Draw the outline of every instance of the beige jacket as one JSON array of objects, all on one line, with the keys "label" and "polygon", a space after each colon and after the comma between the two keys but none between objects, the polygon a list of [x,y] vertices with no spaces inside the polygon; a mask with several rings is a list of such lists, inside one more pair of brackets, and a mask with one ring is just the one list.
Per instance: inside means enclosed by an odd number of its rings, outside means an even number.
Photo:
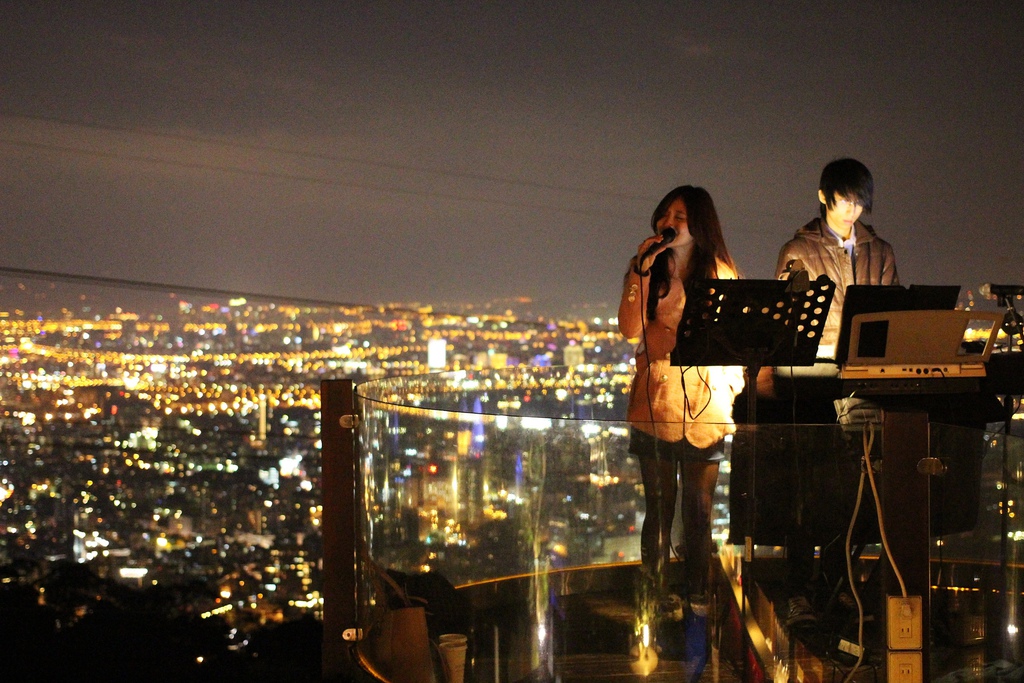
[{"label": "beige jacket", "polygon": [[820,343],[824,346],[836,344],[841,325],[846,288],[853,284],[876,285],[898,285],[899,281],[893,249],[889,243],[878,237],[872,227],[859,221],[855,222],[855,242],[856,272],[846,251],[828,229],[823,219],[817,217],[797,231],[794,237],[781,248],[777,264],[776,277],[782,277],[789,262],[798,258],[803,262],[811,281],[824,274],[837,284]]},{"label": "beige jacket", "polygon": [[[656,318],[653,322],[647,320],[644,298],[648,295],[649,277],[642,278],[630,268],[625,277],[618,315],[619,331],[630,340],[639,340],[636,353],[636,370],[631,387],[627,418],[634,427],[665,441],[676,442],[684,438],[698,449],[708,447],[735,431],[732,413],[734,399],[744,386],[743,369],[738,366],[680,367],[672,366],[668,357],[676,344],[676,332],[685,304],[685,295],[681,281],[673,277],[668,295],[659,301]],[[738,275],[722,262],[718,264],[718,277],[725,279],[735,279]]]}]

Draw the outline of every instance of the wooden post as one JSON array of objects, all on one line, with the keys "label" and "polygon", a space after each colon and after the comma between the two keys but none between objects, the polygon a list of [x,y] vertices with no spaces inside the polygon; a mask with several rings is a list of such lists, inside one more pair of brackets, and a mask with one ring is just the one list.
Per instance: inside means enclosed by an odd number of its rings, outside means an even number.
[{"label": "wooden post", "polygon": [[[929,456],[929,425],[927,412],[912,410],[884,410],[883,415],[881,496],[885,528],[893,560],[903,579],[909,596],[920,596],[922,600],[922,641],[923,681],[929,681],[930,568],[929,475],[918,471],[918,463]],[[885,595],[901,595],[900,586],[889,562],[883,561],[882,585],[883,589],[882,603],[879,608],[886,634],[888,626],[885,610]]]},{"label": "wooden post", "polygon": [[355,665],[351,653],[352,644],[344,639],[345,630],[357,628],[355,529],[356,511],[355,488],[355,470],[356,454],[354,421],[343,427],[342,420],[346,416],[356,416],[353,380],[326,380],[321,383],[321,479],[322,505],[321,529],[323,541],[322,591],[324,602],[323,617],[322,680],[348,680],[354,673]]}]

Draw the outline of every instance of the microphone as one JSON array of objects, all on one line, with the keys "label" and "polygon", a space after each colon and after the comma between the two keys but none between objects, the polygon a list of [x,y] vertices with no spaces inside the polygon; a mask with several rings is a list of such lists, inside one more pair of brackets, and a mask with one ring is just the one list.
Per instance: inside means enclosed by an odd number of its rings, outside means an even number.
[{"label": "microphone", "polygon": [[979,294],[986,298],[1003,297],[1004,298],[1024,295],[1024,285],[1004,285],[998,284],[986,283],[979,286]]},{"label": "microphone", "polygon": [[785,273],[787,274],[786,280],[788,281],[786,289],[786,293],[797,293],[809,291],[810,286],[809,274],[801,259],[793,259],[787,262]]},{"label": "microphone", "polygon": [[651,245],[643,254],[640,260],[641,263],[648,258],[653,255],[653,253],[663,246],[673,241],[677,235],[676,230],[670,227],[666,227],[660,234],[660,240]]},{"label": "microphone", "polygon": [[805,267],[801,259],[792,259],[787,262],[786,267],[784,272],[792,274],[796,272],[804,271]]}]

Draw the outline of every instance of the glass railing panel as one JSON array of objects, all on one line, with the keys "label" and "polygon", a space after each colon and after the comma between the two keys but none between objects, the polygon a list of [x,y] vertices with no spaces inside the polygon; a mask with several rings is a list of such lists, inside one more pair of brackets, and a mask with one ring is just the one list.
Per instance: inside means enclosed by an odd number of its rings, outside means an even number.
[{"label": "glass railing panel", "polygon": [[419,409],[401,410],[365,402],[367,417],[363,438],[363,479],[367,514],[365,538],[375,559],[406,571],[441,571],[458,584],[535,571],[537,562],[548,561],[554,566],[572,566],[625,558],[606,548],[601,539],[624,536],[635,531],[639,479],[634,457],[627,453],[628,429],[623,423],[525,416],[460,413]]},{"label": "glass railing panel", "polygon": [[[609,667],[635,664],[645,623],[650,637],[670,645],[644,598],[640,568],[640,531],[646,514],[638,459],[629,452],[629,426],[624,417],[629,377],[617,371],[556,369],[451,373],[366,383],[358,388],[363,418],[359,436],[361,455],[360,600],[363,625],[372,642],[386,592],[374,568],[387,567],[413,583],[431,575],[438,591],[455,586],[464,613],[453,617],[448,626],[471,632],[471,679],[507,681],[552,672],[581,656],[606,656]],[[867,438],[863,426],[741,425],[723,442],[712,508],[714,548],[721,581],[737,590],[745,537],[753,536],[760,556],[775,561],[760,583],[765,586],[759,623],[771,648],[784,642],[773,607],[772,583],[785,584],[788,568],[781,556],[796,525],[807,533],[811,564],[815,549],[842,541],[857,502],[865,449],[877,460],[881,447],[880,427]],[[665,570],[664,589],[682,590],[682,563],[676,557]],[[869,499],[864,499],[860,524],[869,529],[876,515]],[[673,661],[683,667],[683,655],[667,647],[662,667]],[[681,539],[677,522],[671,544],[676,549]]]},{"label": "glass railing panel", "polygon": [[[475,633],[474,671],[501,671],[502,680],[515,680],[539,667],[552,654],[553,596],[563,591],[562,580],[573,569],[638,561],[637,529],[642,518],[642,492],[635,457],[628,453],[628,425],[617,419],[593,419],[593,415],[621,416],[625,409],[625,386],[617,373],[584,373],[562,369],[440,374],[399,382],[383,381],[361,386],[360,474],[363,509],[361,582],[368,633],[363,650],[371,664],[379,652],[380,633],[375,639],[372,626],[381,618],[379,566],[403,574],[399,579],[421,584],[433,577],[434,591],[456,586],[474,599],[446,622],[452,630]],[[463,604],[449,592],[449,603]]]},{"label": "glass railing panel", "polygon": [[1024,599],[1024,517],[1020,510],[1024,488],[1024,439],[1018,436],[935,424],[931,425],[932,469],[936,473],[931,482],[932,534],[931,552],[932,580],[931,609],[936,658],[941,663],[935,674],[960,672],[980,679],[997,670],[1018,667],[1022,657],[1020,630]]},{"label": "glass railing panel", "polygon": [[[733,610],[746,617],[745,634],[764,674],[778,680],[805,680],[834,675],[838,681],[854,660],[835,652],[841,637],[857,641],[856,616],[845,606],[835,600],[840,588],[849,594],[849,575],[858,586],[878,577],[872,573],[879,538],[878,519],[866,462],[877,469],[882,458],[882,428],[879,424],[824,425],[761,424],[740,426],[734,435],[729,510],[733,547],[722,546],[719,556],[726,577],[737,569],[729,554],[741,558],[742,589],[733,585],[734,604],[746,601],[746,613],[737,605]],[[742,544],[749,539],[753,542],[753,558]],[[795,611],[791,606],[801,599],[805,607]],[[743,661],[733,661],[734,669],[743,670]]]}]

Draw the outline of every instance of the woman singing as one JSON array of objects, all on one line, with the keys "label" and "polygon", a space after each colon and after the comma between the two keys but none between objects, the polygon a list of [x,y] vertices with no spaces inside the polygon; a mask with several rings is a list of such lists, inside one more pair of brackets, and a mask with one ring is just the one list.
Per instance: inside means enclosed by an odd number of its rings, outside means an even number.
[{"label": "woman singing", "polygon": [[742,367],[679,367],[671,365],[669,356],[676,343],[676,334],[690,285],[701,278],[737,278],[735,265],[726,247],[712,198],[704,188],[683,185],[669,192],[656,207],[651,222],[655,234],[641,243],[626,272],[618,315],[620,332],[627,338],[639,340],[635,354],[636,370],[631,389],[627,416],[631,425],[630,452],[638,457],[645,491],[646,514],[641,533],[641,557],[645,571],[659,579],[670,554],[670,535],[677,491],[677,472],[683,481],[682,509],[686,589],[692,604],[707,598],[711,548],[710,514],[724,435],[736,431],[732,418],[733,399],[743,388]]}]

